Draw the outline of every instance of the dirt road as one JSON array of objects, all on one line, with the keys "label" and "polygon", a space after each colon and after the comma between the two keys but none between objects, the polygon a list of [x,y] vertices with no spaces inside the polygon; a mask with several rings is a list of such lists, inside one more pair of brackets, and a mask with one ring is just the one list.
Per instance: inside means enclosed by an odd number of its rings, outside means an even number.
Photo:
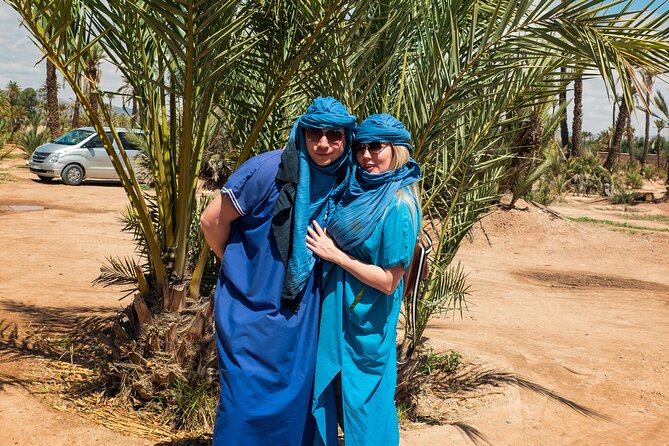
[{"label": "dirt road", "polygon": [[[443,414],[442,425],[410,424],[402,431],[403,445],[457,445],[475,441],[497,445],[669,445],[669,259],[669,204],[643,204],[629,209],[574,199],[558,206],[562,215],[603,220],[630,222],[636,229],[613,224],[558,220],[530,205],[526,211],[499,211],[486,218],[457,256],[467,270],[472,289],[469,310],[463,317],[435,319],[425,334],[435,352],[459,351],[465,362],[476,364],[498,377],[512,372],[610,419],[585,416],[533,387],[482,385],[465,397],[442,402],[430,401],[422,410]],[[133,247],[117,218],[127,200],[120,185],[93,183],[77,187],[35,182],[20,160],[4,160],[0,166],[4,178],[0,186],[0,229],[3,261],[0,276],[0,353],[12,347],[6,341],[12,330],[38,326],[47,332],[52,326],[76,320],[77,315],[100,314],[120,309],[119,292],[90,285],[106,255],[131,255]],[[94,444],[147,445],[156,443],[114,432],[59,406],[58,395],[38,391],[42,364],[36,352],[12,352],[11,360],[0,354],[0,445],[90,445]]]}]

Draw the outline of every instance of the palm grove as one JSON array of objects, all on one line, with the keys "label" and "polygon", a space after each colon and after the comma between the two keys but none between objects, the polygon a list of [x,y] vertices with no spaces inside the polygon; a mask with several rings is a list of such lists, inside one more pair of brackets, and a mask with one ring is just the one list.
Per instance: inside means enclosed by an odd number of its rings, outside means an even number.
[{"label": "palm grove", "polygon": [[[408,401],[420,382],[416,377],[426,356],[419,341],[432,314],[462,310],[468,290],[462,267],[453,261],[459,245],[470,230],[510,188],[515,199],[537,193],[537,183],[575,184],[566,169],[581,173],[586,167],[601,173],[588,193],[625,187],[618,172],[629,168],[617,163],[630,112],[635,106],[650,111],[657,130],[654,148],[646,130],[640,160],[665,147],[660,132],[669,122],[667,110],[653,106],[652,80],[669,70],[666,8],[631,10],[632,1],[496,1],[484,0],[424,1],[308,1],[293,2],[75,0],[35,1],[4,0],[19,13],[32,39],[71,87],[87,119],[99,132],[130,201],[124,216],[125,228],[136,236],[137,256],[107,261],[98,283],[122,285],[134,301],[100,333],[111,359],[102,369],[104,381],[114,390],[144,403],[168,400],[175,386],[216,391],[215,348],[211,330],[211,292],[218,266],[197,227],[198,216],[206,201],[197,189],[202,172],[225,176],[253,155],[280,147],[294,119],[316,95],[333,94],[360,118],[382,110],[398,116],[413,134],[414,156],[424,170],[421,192],[425,226],[435,241],[429,278],[420,287],[416,318],[405,318],[405,338],[399,352],[398,399]],[[114,129],[119,120],[107,104],[95,68],[101,57],[118,67],[127,83],[119,94],[133,104],[133,125],[142,128],[151,189],[136,178],[124,151],[116,152],[102,127],[110,127],[117,145],[122,146]],[[610,134],[582,139],[579,113],[575,113],[572,137],[565,130],[565,91],[593,76],[602,76],[612,94],[620,94],[617,117]],[[181,427],[207,426],[214,410],[176,418]],[[606,148],[613,158],[603,168],[587,148]],[[62,125],[78,125],[69,119],[48,120],[52,133]],[[627,148],[634,154],[635,140],[627,135]],[[562,126],[562,141],[553,137]]]}]

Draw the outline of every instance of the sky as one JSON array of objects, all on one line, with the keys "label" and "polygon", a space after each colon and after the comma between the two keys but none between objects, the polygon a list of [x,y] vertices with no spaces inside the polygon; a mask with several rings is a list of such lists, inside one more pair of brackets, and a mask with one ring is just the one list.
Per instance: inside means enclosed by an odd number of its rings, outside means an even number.
[{"label": "sky", "polygon": [[[0,33],[0,89],[4,89],[10,80],[16,81],[22,89],[30,87],[37,90],[45,83],[46,75],[46,63],[43,59],[43,55],[34,43],[30,40],[28,32],[20,25],[20,16],[6,3],[0,1],[0,30],[5,30]],[[100,86],[101,90],[118,90],[122,84],[121,75],[112,64],[103,62],[101,69],[102,75]],[[59,100],[74,102],[74,94],[65,82],[65,87],[59,91]],[[62,76],[58,73],[60,87],[64,84]],[[122,106],[120,98],[114,101],[114,105]]]},{"label": "sky", "polygon": [[[22,88],[31,87],[37,89],[44,85],[46,68],[41,53],[29,38],[27,31],[19,26],[20,19],[17,13],[4,2],[0,2],[0,29],[4,30],[0,35],[0,88],[5,88],[9,80],[17,81]],[[583,111],[584,115],[583,129],[594,134],[611,126],[612,105],[606,94],[604,84],[600,79],[596,78],[584,81],[584,88]],[[112,64],[103,62],[100,89],[110,91],[116,91],[122,84],[121,75]],[[644,125],[644,113],[636,112],[632,119],[632,125],[636,130],[635,134],[643,137]],[[74,101],[74,95],[69,87],[65,86],[63,90],[59,90],[59,97],[61,101]],[[669,98],[669,86],[665,83],[657,81],[655,87]],[[573,116],[571,106],[568,110],[568,117],[570,129]],[[120,97],[114,101],[114,105],[121,106]],[[642,0],[638,0],[634,3],[642,4],[647,2]],[[651,135],[655,131],[651,123]]]}]

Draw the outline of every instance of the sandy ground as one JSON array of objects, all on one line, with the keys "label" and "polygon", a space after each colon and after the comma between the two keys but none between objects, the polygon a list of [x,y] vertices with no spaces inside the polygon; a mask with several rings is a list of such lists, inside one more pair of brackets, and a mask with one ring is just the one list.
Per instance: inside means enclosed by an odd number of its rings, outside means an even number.
[{"label": "sandy ground", "polygon": [[[628,208],[590,199],[570,199],[553,207],[563,215],[613,221],[650,229],[637,229],[556,219],[532,205],[525,210],[497,211],[475,229],[472,239],[464,242],[458,256],[468,274],[471,287],[469,310],[464,316],[436,318],[426,332],[428,345],[441,354],[453,350],[461,353],[464,361],[485,370],[514,373],[604,416],[591,418],[540,392],[508,385],[492,386],[474,382],[475,390],[460,398],[442,401],[426,398],[423,413],[441,414],[441,424],[411,423],[402,430],[402,445],[494,444],[499,445],[669,445],[669,220],[669,204],[644,204]],[[44,329],[80,314],[98,314],[123,308],[117,291],[90,286],[106,255],[131,255],[133,247],[117,218],[127,199],[119,184],[96,183],[75,187],[37,182],[18,159],[0,163],[0,229],[3,261],[0,270],[0,341],[16,328],[40,326]],[[82,417],[60,405],[57,396],[34,392],[43,362],[33,357],[4,356],[0,345],[0,445],[148,445],[156,442],[122,435]],[[37,206],[36,211],[12,206]]]}]

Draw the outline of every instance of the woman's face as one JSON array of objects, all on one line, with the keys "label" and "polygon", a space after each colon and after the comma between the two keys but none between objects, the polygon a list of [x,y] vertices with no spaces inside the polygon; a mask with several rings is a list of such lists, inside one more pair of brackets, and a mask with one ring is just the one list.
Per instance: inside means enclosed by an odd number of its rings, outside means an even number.
[{"label": "woman's face", "polygon": [[357,161],[360,167],[369,173],[374,174],[384,173],[390,169],[390,164],[393,158],[393,147],[392,143],[378,142],[374,142],[367,144],[355,144],[353,150]]}]

